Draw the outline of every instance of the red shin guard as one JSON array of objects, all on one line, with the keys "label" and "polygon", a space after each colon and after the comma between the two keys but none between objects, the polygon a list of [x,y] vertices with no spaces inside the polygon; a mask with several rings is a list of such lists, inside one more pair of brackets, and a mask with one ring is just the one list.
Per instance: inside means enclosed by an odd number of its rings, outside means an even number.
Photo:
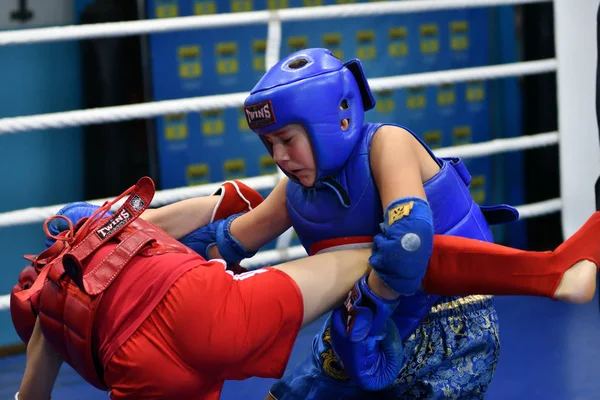
[{"label": "red shin guard", "polygon": [[434,241],[434,249],[422,287],[427,293],[450,296],[462,296],[476,294],[503,295],[519,295],[538,296],[552,298],[565,272],[578,261],[589,260],[600,266],[600,212],[595,212],[578,231],[554,251],[538,252],[525,251],[486,242],[451,236],[436,235]]}]

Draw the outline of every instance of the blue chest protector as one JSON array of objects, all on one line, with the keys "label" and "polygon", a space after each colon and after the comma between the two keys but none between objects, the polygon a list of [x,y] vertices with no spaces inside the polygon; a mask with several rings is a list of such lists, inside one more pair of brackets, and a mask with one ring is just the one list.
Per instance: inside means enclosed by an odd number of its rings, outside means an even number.
[{"label": "blue chest protector", "polygon": [[[374,134],[383,124],[366,124],[362,129],[361,138],[344,168],[336,176],[322,180],[315,187],[308,189],[297,183],[290,181],[287,186],[287,208],[293,226],[303,246],[310,255],[331,245],[355,242],[365,242],[380,232],[379,224],[383,222],[383,211],[378,191],[371,173],[369,158],[370,143]],[[438,159],[420,139],[413,133],[442,168],[434,177],[423,185],[433,214],[435,233],[459,236],[493,242],[490,224],[513,221],[519,214],[510,206],[481,207],[474,202],[468,188],[471,176],[460,159]],[[416,329],[440,296],[418,292],[411,296],[403,297],[392,318],[397,325],[403,340],[407,339]]]}]

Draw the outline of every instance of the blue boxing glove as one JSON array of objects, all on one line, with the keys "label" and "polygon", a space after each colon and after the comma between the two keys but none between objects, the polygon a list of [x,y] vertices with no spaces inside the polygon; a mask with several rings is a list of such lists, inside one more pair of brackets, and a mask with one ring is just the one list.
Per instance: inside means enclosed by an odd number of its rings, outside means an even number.
[{"label": "blue boxing glove", "polygon": [[416,197],[406,197],[394,201],[386,209],[384,213],[384,222],[381,226],[382,233],[375,236],[371,255],[369,263],[386,285],[399,294],[404,295],[411,295],[419,290],[427,269],[433,248],[434,229],[432,212],[427,201]]},{"label": "blue boxing glove", "polygon": [[210,259],[210,251],[213,246],[216,246],[223,260],[230,264],[236,264],[245,258],[249,258],[256,254],[256,251],[248,251],[243,246],[236,238],[231,235],[230,228],[233,221],[244,213],[232,215],[225,219],[220,220],[208,224],[195,230],[179,239],[179,242],[187,246],[199,254],[206,259]]},{"label": "blue boxing glove", "polygon": [[395,324],[390,318],[398,303],[398,300],[386,300],[373,293],[367,283],[367,274],[356,283],[347,299],[344,306],[333,311],[331,319],[331,345],[349,377],[365,390],[374,391],[381,390],[393,384],[400,372],[403,358],[403,349],[401,337]]},{"label": "blue boxing glove", "polygon": [[[66,205],[54,215],[61,215],[66,217],[75,225],[82,219],[90,216],[100,207],[86,202],[75,202]],[[61,232],[69,229],[68,221],[58,218],[48,222],[48,230],[51,234],[56,236]],[[55,240],[49,237],[46,240],[46,248],[48,248],[54,244]],[[108,212],[104,215],[108,216],[112,215],[112,213]]]}]

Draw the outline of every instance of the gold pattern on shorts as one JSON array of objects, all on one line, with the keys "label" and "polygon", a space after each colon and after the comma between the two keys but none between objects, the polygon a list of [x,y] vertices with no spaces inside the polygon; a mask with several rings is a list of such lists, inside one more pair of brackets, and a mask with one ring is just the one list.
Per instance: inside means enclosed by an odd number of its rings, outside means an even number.
[{"label": "gold pattern on shorts", "polygon": [[388,222],[390,226],[395,222],[403,218],[404,217],[409,216],[412,209],[414,205],[414,201],[409,201],[411,202],[401,204],[388,211]]},{"label": "gold pattern on shorts", "polygon": [[337,358],[331,347],[330,328],[328,327],[323,334],[322,339],[327,349],[323,352],[321,352],[320,356],[323,361],[322,366],[325,373],[330,377],[334,379],[348,382],[349,378],[341,366],[340,362]]},{"label": "gold pattern on shorts", "polygon": [[462,306],[470,305],[476,303],[483,302],[494,297],[490,295],[470,295],[472,296],[463,297],[444,303],[434,305],[430,310],[430,314],[435,314],[444,311],[452,310]]},{"label": "gold pattern on shorts", "polygon": [[323,369],[327,375],[336,380],[346,381],[350,379],[349,378],[341,367],[339,362],[336,357],[332,349],[330,349],[325,352],[321,353],[321,358],[324,360],[322,365]]}]

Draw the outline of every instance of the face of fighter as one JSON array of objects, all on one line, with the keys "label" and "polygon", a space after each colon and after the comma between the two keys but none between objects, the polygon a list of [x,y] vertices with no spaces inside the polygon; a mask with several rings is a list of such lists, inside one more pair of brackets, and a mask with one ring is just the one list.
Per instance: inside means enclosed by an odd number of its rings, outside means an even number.
[{"label": "face of fighter", "polygon": [[310,141],[307,131],[302,125],[296,124],[289,124],[278,130],[265,135],[265,139],[272,147],[272,152],[274,160],[284,172],[294,177],[303,185],[310,188],[315,182],[317,173],[314,153]]}]

